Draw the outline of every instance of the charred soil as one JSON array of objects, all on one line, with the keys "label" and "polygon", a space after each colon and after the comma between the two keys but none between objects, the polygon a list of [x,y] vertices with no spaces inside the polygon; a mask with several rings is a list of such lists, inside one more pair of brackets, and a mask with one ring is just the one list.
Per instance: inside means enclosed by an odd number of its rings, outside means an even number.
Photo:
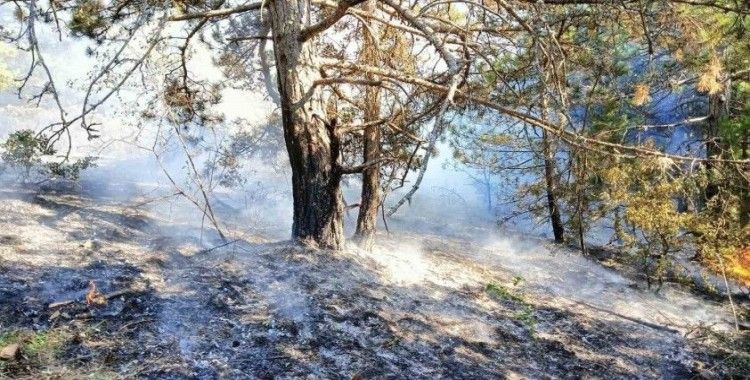
[{"label": "charred soil", "polygon": [[[736,353],[715,349],[716,334],[701,326],[672,326],[617,314],[603,308],[579,302],[562,303],[554,296],[524,285],[514,271],[477,261],[471,245],[418,236],[408,238],[419,253],[405,251],[398,238],[383,236],[373,253],[352,250],[341,252],[314,251],[284,243],[266,242],[261,235],[237,234],[226,244],[146,212],[111,201],[75,195],[4,190],[0,196],[0,348],[18,343],[18,356],[0,360],[0,378],[163,378],[167,379],[262,378],[538,378],[674,378],[739,376],[732,360],[747,358],[739,345]],[[105,303],[86,304],[91,280]]]}]

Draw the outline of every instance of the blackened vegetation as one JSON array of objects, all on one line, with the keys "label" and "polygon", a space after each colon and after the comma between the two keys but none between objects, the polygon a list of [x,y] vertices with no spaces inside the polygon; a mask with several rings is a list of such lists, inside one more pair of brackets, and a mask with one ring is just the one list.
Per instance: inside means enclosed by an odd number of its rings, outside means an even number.
[{"label": "blackened vegetation", "polygon": [[[44,374],[63,377],[86,376],[182,379],[303,377],[311,375],[323,378],[499,378],[509,376],[568,378],[593,377],[623,378],[642,377],[682,378],[697,376],[717,377],[733,375],[726,356],[730,354],[734,364],[743,356],[704,345],[701,340],[690,337],[588,308],[563,308],[542,298],[519,293],[510,274],[492,271],[492,286],[486,284],[486,270],[477,270],[458,253],[442,253],[434,243],[424,246],[425,259],[439,265],[459,265],[478,279],[457,287],[437,278],[411,283],[393,282],[370,254],[351,252],[321,252],[283,243],[255,243],[240,241],[211,250],[181,247],[191,236],[173,226],[157,227],[145,216],[119,214],[92,201],[78,202],[72,196],[46,196],[5,200],[13,206],[0,220],[29,228],[35,223],[69,230],[66,239],[81,243],[30,249],[23,230],[5,228],[3,253],[0,270],[0,338],[21,342],[21,355],[18,360],[0,364],[0,376],[36,379]],[[87,306],[83,299],[92,279],[103,294],[122,293],[100,306]],[[46,213],[36,216],[23,207],[39,207]],[[117,220],[118,234],[105,232]],[[95,244],[88,241],[94,231],[101,231]],[[86,222],[71,226],[73,220]]]},{"label": "blackened vegetation", "polygon": [[[58,360],[81,374],[91,370],[133,371],[121,375],[151,378],[215,378],[220,376],[260,378],[295,377],[312,374],[328,378],[348,378],[357,374],[365,378],[391,377],[414,378],[488,378],[515,373],[528,376],[579,377],[607,373],[613,378],[639,375],[683,377],[694,375],[675,352],[664,352],[667,356],[654,355],[651,346],[682,344],[677,336],[665,336],[633,324],[605,322],[560,309],[541,307],[534,311],[538,326],[533,329],[518,316],[520,305],[517,301],[491,297],[491,310],[481,309],[471,301],[487,297],[481,289],[468,289],[462,294],[450,293],[436,300],[427,288],[400,289],[379,285],[376,278],[366,277],[354,283],[314,277],[316,273],[330,267],[362,273],[357,264],[347,259],[316,256],[293,247],[268,246],[253,254],[273,278],[237,276],[227,272],[231,266],[206,266],[222,258],[193,260],[180,274],[197,273],[182,296],[164,296],[151,289],[129,294],[100,309],[88,309],[82,302],[60,308],[62,314],[53,318],[42,298],[43,288],[21,286],[37,275],[35,283],[62,283],[73,292],[86,288],[85,278],[100,277],[104,266],[93,266],[76,271],[60,268],[2,268],[11,276],[3,276],[2,314],[12,316],[15,324],[3,326],[4,330],[24,328],[39,331],[65,330],[66,340],[59,349]],[[483,339],[449,331],[454,327],[440,322],[451,314],[472,316],[492,326]],[[22,360],[3,369],[5,375],[33,378],[46,364]],[[107,267],[116,277],[106,288],[117,289],[128,285],[125,278],[138,275],[138,269],[126,267]],[[279,297],[301,300],[299,305],[275,305],[267,284],[283,283]],[[615,357],[627,364],[626,368],[610,365]],[[137,360],[141,365],[129,368],[127,364]],[[439,308],[448,315],[436,315],[434,310]],[[538,335],[534,330],[543,328],[545,336]],[[400,292],[415,298],[408,301]],[[25,273],[24,279],[12,273]]]}]

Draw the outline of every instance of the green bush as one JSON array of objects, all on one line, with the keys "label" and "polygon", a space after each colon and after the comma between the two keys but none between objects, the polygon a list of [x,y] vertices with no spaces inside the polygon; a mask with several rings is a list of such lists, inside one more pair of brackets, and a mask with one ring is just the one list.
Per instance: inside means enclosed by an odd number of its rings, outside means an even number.
[{"label": "green bush", "polygon": [[86,157],[73,161],[51,161],[47,159],[54,156],[56,151],[48,146],[46,138],[35,133],[31,130],[26,129],[11,133],[7,139],[0,144],[2,151],[0,155],[5,167],[16,171],[25,182],[35,176],[39,176],[46,179],[53,178],[62,178],[72,180],[79,180],[81,171],[95,166],[95,157]]},{"label": "green bush", "polygon": [[43,148],[42,140],[38,137],[30,130],[21,130],[11,134],[6,141],[2,144],[3,152],[0,157],[9,167],[22,170],[27,178],[30,174],[31,170],[36,166],[41,165],[41,157],[43,154]]},{"label": "green bush", "polygon": [[74,35],[81,36],[85,36],[91,38],[96,38],[100,36],[106,28],[107,24],[103,15],[104,5],[100,0],[79,0],[74,6],[71,20],[69,26]]}]

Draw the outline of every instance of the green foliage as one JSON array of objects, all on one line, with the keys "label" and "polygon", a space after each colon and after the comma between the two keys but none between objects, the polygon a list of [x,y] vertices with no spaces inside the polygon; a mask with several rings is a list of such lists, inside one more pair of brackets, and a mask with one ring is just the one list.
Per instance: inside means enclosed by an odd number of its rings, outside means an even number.
[{"label": "green foliage", "polygon": [[80,175],[83,170],[97,166],[96,165],[96,158],[89,156],[69,163],[55,162],[50,162],[46,164],[46,168],[51,176],[69,179],[75,181],[80,179]]},{"label": "green foliage", "polygon": [[746,140],[750,140],[750,83],[746,82],[740,82],[733,87],[733,103],[739,105],[730,115],[725,115],[722,119],[719,126],[719,134],[722,142],[734,157],[743,157],[743,150],[748,148],[744,145]]},{"label": "green foliage", "polygon": [[54,161],[50,159],[57,153],[54,149],[47,146],[46,137],[38,135],[31,130],[20,130],[10,134],[8,138],[0,144],[2,151],[0,157],[6,166],[18,172],[23,180],[27,180],[33,175],[49,178],[62,178],[72,180],[78,180],[82,171],[95,166],[95,157],[86,157],[73,161]]},{"label": "green foliage", "polygon": [[62,336],[54,332],[46,332],[42,331],[34,334],[28,339],[28,343],[24,347],[24,352],[30,355],[55,355],[59,350],[65,338]]},{"label": "green foliage", "polygon": [[685,196],[685,185],[684,178],[672,176],[673,162],[666,159],[652,158],[610,162],[600,173],[604,184],[599,195],[603,202],[605,210],[624,209],[622,215],[617,215],[619,225],[616,231],[617,236],[626,248],[635,254],[634,260],[645,274],[650,286],[653,279],[661,283],[669,268],[671,254],[680,250],[685,243],[682,231],[690,222],[691,215],[678,210],[675,199]]},{"label": "green foliage", "polygon": [[19,344],[24,355],[33,361],[44,361],[58,355],[62,346],[68,337],[67,333],[59,330],[40,331],[22,330],[8,330],[0,332],[0,348],[10,344]]},{"label": "green foliage", "polygon": [[168,112],[167,116],[168,120],[175,124],[186,124],[192,122],[205,126],[218,123],[223,122],[223,116],[212,109],[212,106],[218,105],[221,100],[221,86],[217,84],[213,84],[207,86],[202,83],[197,83],[194,88],[177,79],[167,79],[162,95],[164,102],[167,107]]},{"label": "green foliage", "polygon": [[485,286],[485,291],[488,295],[505,300],[509,300],[519,302],[524,302],[524,298],[519,295],[515,294],[505,287],[494,283],[490,283]]},{"label": "green foliage", "polygon": [[[520,295],[501,285],[494,283],[488,283],[485,288],[485,292],[491,297],[514,302],[520,304],[521,309],[516,312],[512,317],[525,325],[533,335],[536,330],[537,320],[535,314],[535,309],[533,305],[529,303]],[[522,278],[516,275],[513,279],[513,285],[515,286],[521,282]]]},{"label": "green foliage", "polygon": [[22,169],[27,177],[30,173],[31,169],[35,166],[41,164],[41,156],[44,155],[44,141],[40,138],[31,130],[22,130],[10,134],[6,141],[2,143],[3,152],[0,156],[5,163],[14,168]]},{"label": "green foliage", "polygon": [[535,314],[535,310],[533,306],[528,304],[524,304],[523,308],[515,314],[515,318],[520,321],[528,328],[532,335],[535,333],[537,324],[538,323]]},{"label": "green foliage", "polygon": [[486,133],[479,136],[479,142],[492,146],[505,146],[509,145],[513,142],[514,138],[508,134],[501,133],[497,134],[492,134]]},{"label": "green foliage", "polygon": [[632,122],[624,111],[622,106],[619,101],[608,101],[602,105],[600,110],[592,115],[591,130],[589,133],[601,139],[614,140],[618,139],[621,134]]},{"label": "green foliage", "polygon": [[15,330],[10,330],[6,331],[0,332],[0,347],[3,347],[17,342],[18,338],[19,332]]},{"label": "green foliage", "polygon": [[68,26],[74,35],[83,36],[94,38],[98,38],[106,27],[106,23],[103,15],[104,5],[100,0],[78,0],[73,8],[71,20]]},{"label": "green foliage", "polygon": [[[732,166],[715,164],[710,169],[696,170],[691,173],[680,172],[678,165],[667,158],[616,159],[598,156],[598,164],[594,171],[600,182],[592,196],[599,203],[596,212],[600,218],[608,216],[614,219],[616,236],[623,246],[633,255],[632,262],[639,266],[650,284],[654,281],[661,283],[670,270],[676,253],[694,251],[704,264],[720,273],[726,272],[729,276],[744,281],[750,280],[750,267],[742,263],[742,248],[750,246],[750,226],[743,225],[742,218],[743,213],[741,184],[744,180]],[[718,188],[719,193],[705,201],[705,190],[709,183],[709,175],[713,182],[725,184]]]}]

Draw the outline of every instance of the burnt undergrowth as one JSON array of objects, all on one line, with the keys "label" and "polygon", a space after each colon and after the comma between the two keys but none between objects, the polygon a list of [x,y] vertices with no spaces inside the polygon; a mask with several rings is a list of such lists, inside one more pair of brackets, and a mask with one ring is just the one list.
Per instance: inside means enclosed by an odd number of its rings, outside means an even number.
[{"label": "burnt undergrowth", "polygon": [[[611,378],[656,377],[673,378],[742,376],[742,346],[699,326],[688,333],[650,325],[591,308],[562,307],[534,294],[526,294],[508,272],[481,270],[455,252],[449,255],[426,249],[425,258],[431,271],[424,281],[395,282],[371,255],[354,251],[336,253],[309,250],[286,243],[258,242],[245,236],[217,249],[182,227],[159,222],[141,211],[66,194],[31,194],[12,196],[3,192],[8,207],[4,210],[0,267],[0,346],[17,343],[21,349],[17,358],[0,362],[0,378],[164,378],[169,379],[258,378],[487,378],[513,377],[554,378],[606,377]],[[105,305],[87,305],[85,301],[91,280],[108,299]],[[58,237],[46,237],[45,244],[33,244],[35,227],[64,231]],[[459,281],[451,274],[432,272],[435,265],[464,269],[468,281]]]}]

